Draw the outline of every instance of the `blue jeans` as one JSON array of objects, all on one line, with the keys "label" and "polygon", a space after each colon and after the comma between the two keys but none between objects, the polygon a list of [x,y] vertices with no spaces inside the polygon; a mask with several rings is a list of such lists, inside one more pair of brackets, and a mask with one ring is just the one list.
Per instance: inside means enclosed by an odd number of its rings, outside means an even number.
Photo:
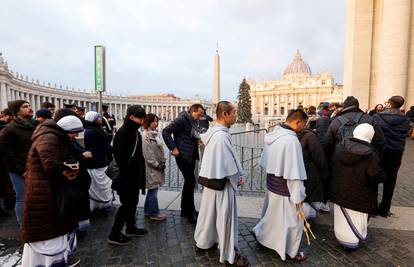
[{"label": "blue jeans", "polygon": [[16,198],[15,211],[17,220],[19,225],[23,224],[22,223],[23,210],[24,200],[24,191],[25,187],[24,180],[23,176],[16,173],[10,173],[10,177],[14,190],[16,194]]},{"label": "blue jeans", "polygon": [[144,207],[144,211],[145,215],[149,215],[151,216],[158,215],[159,213],[158,199],[157,196],[158,191],[158,187],[156,188],[155,188],[147,190],[147,193],[145,202]]}]

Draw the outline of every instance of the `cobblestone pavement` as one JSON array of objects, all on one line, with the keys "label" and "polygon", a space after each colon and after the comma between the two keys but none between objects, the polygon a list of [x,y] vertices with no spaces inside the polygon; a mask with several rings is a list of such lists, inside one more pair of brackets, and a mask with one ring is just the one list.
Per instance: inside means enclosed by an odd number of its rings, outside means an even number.
[{"label": "cobblestone pavement", "polygon": [[[203,253],[196,253],[193,248],[194,244],[193,238],[194,226],[187,224],[180,216],[179,211],[164,211],[168,216],[167,222],[150,222],[142,217],[142,209],[138,211],[138,225],[149,230],[149,236],[142,238],[138,238],[130,245],[123,247],[118,247],[107,244],[106,240],[112,224],[114,212],[107,218],[92,222],[92,225],[86,237],[79,241],[77,254],[81,259],[81,266],[225,266],[218,263],[218,251]],[[310,247],[302,240],[301,251],[305,251],[309,257],[303,264],[284,263],[274,251],[259,246],[249,231],[259,220],[240,218],[239,223],[239,243],[242,253],[248,257],[252,266],[414,266],[414,231],[404,231],[377,229],[370,228],[368,239],[359,250],[352,252],[346,252],[339,247],[335,240],[332,227],[324,225],[314,225],[313,227],[317,240],[312,242]],[[19,245],[14,217],[10,217],[0,223],[0,247],[0,266],[19,266]]]},{"label": "cobblestone pavement", "polygon": [[397,182],[393,198],[392,205],[397,206],[414,207],[414,140],[410,138],[407,141],[405,151],[403,156],[402,163],[398,175]]}]

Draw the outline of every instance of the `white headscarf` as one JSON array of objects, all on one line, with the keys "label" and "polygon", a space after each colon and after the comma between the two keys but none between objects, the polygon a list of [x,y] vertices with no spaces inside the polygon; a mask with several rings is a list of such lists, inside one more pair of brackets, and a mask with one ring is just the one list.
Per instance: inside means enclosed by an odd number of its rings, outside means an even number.
[{"label": "white headscarf", "polygon": [[65,131],[69,133],[76,133],[81,132],[85,129],[83,129],[83,125],[81,121],[78,117],[71,115],[61,118],[57,123],[57,125],[63,129]]},{"label": "white headscarf", "polygon": [[371,143],[373,137],[375,133],[373,126],[367,123],[364,123],[359,125],[354,129],[353,136],[354,138]]},{"label": "white headscarf", "polygon": [[90,111],[86,113],[85,116],[85,120],[90,122],[94,122],[100,118],[100,115],[95,111]]}]

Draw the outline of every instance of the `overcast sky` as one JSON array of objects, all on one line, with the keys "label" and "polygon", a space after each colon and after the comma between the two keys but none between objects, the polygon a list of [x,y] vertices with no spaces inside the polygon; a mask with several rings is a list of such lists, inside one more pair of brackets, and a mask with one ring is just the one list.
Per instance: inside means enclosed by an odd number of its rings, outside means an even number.
[{"label": "overcast sky", "polygon": [[105,44],[107,53],[107,87],[110,92],[124,94],[146,94],[168,92],[187,99],[197,94],[208,100],[212,98],[214,53],[218,41],[221,58],[221,98],[234,100],[237,95],[238,87],[243,77],[261,80],[280,78],[285,67],[292,61],[295,52],[298,47],[304,59],[315,73],[325,70],[333,74],[337,82],[342,83],[345,16],[345,0],[191,0],[148,0],[144,1],[132,0],[109,1],[105,0],[35,0],[31,1],[15,0],[1,0],[0,48],[11,69],[35,79],[70,87],[90,89],[94,88],[93,45]]}]

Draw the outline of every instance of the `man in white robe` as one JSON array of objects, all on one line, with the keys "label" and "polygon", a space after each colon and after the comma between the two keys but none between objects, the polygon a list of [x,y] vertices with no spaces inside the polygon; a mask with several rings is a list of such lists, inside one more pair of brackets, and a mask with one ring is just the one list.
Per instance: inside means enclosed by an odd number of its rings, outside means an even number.
[{"label": "man in white robe", "polygon": [[217,243],[220,251],[220,257],[219,261],[223,263],[227,262],[236,266],[248,266],[248,260],[238,252],[238,225],[236,199],[235,193],[244,173],[232,144],[229,129],[231,125],[235,123],[237,117],[235,106],[229,102],[225,101],[220,101],[217,106],[217,124],[209,129],[206,133],[201,135],[201,139],[205,146],[204,154],[199,175],[201,179],[205,179],[205,181],[221,182],[225,185],[223,190],[214,190],[205,183],[196,227],[194,236],[196,244],[196,251],[201,251],[213,249]]},{"label": "man in white robe", "polygon": [[285,123],[275,127],[274,131],[266,135],[264,139],[264,147],[260,164],[266,170],[267,176],[267,187],[268,191],[265,196],[261,219],[257,225],[253,228],[253,232],[258,242],[267,247],[276,251],[280,256],[282,260],[286,260],[286,256],[291,259],[297,261],[302,261],[307,258],[301,253],[298,253],[302,235],[304,224],[303,220],[299,218],[299,211],[302,210],[301,204],[305,198],[305,189],[303,181],[306,180],[306,172],[303,160],[302,148],[296,134],[302,130],[306,124],[307,116],[302,110],[294,110],[288,116]]}]

